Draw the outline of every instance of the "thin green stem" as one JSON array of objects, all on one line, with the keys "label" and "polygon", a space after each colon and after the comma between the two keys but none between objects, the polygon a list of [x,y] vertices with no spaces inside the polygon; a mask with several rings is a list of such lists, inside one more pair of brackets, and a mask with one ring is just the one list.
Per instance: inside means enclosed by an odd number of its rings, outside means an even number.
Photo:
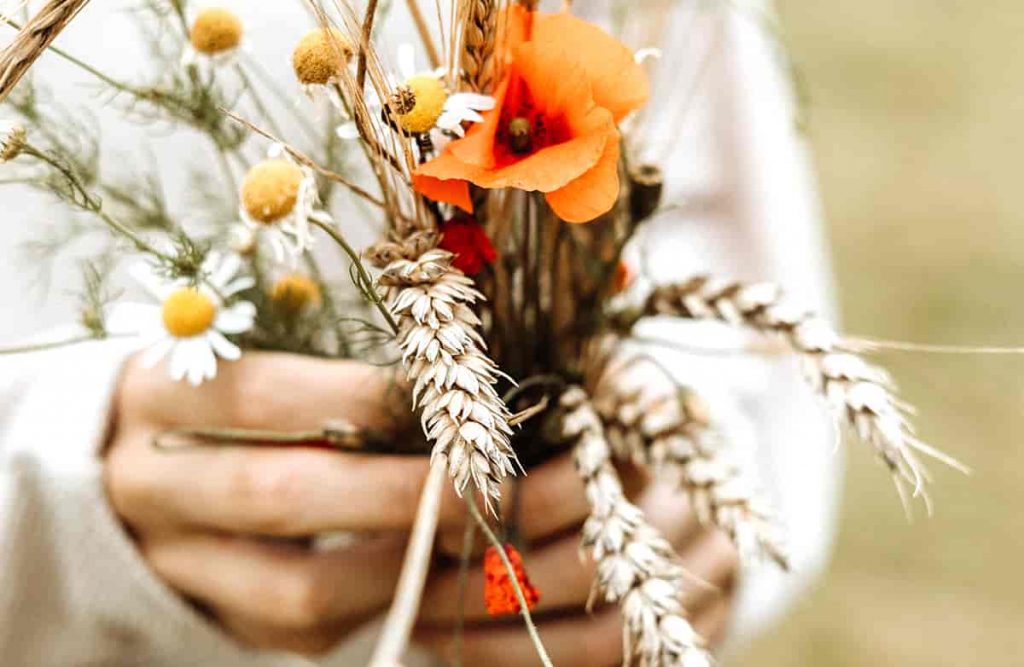
[{"label": "thin green stem", "polygon": [[465,497],[470,513],[491,544],[497,551],[508,574],[520,607],[520,612],[535,648],[542,663],[545,667],[552,667],[552,663],[548,655],[534,623],[514,568],[507,555],[504,546],[490,527],[482,515],[472,493],[468,493]]},{"label": "thin green stem", "polygon": [[46,163],[55,169],[66,179],[68,183],[80,196],[80,202],[72,198],[72,203],[76,204],[81,208],[96,215],[112,230],[130,240],[138,250],[152,255],[168,263],[174,263],[174,258],[158,250],[125,225],[112,217],[102,207],[102,201],[87,189],[81,179],[73,170],[51,155],[27,143],[22,149],[22,153],[36,158]]},{"label": "thin green stem", "polygon": [[364,290],[379,310],[395,334],[399,333],[399,327],[392,314],[375,288],[372,280],[365,268],[358,254],[348,243],[335,227],[330,224],[310,218],[310,222],[324,231],[341,247],[351,260],[363,284]]},{"label": "thin green stem", "polygon": [[54,349],[102,339],[102,338],[92,334],[87,334],[63,340],[33,344],[29,344],[7,347],[0,347],[0,355],[12,355]]}]

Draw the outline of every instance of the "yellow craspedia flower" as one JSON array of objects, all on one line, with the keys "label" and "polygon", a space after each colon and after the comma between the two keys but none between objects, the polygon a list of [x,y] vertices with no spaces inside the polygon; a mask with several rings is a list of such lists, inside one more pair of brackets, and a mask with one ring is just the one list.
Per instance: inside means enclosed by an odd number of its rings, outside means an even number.
[{"label": "yellow craspedia flower", "polygon": [[320,288],[316,281],[302,274],[288,274],[279,279],[273,286],[271,292],[271,299],[279,307],[287,313],[296,314],[309,307],[316,307],[320,305],[322,297]]},{"label": "yellow craspedia flower", "polygon": [[167,331],[176,338],[188,338],[204,333],[213,325],[217,310],[211,299],[194,288],[190,287],[185,287],[172,292],[164,301],[161,309],[162,321]]},{"label": "yellow craspedia flower", "polygon": [[395,106],[397,122],[402,129],[412,133],[427,133],[434,127],[444,111],[445,104],[448,99],[448,92],[441,80],[430,74],[411,76],[393,98],[398,102]]},{"label": "yellow craspedia flower", "polygon": [[248,216],[259,223],[270,224],[288,215],[295,208],[304,174],[298,166],[284,159],[268,159],[252,167],[245,177],[241,187],[241,202]]},{"label": "yellow craspedia flower", "polygon": [[190,41],[193,47],[197,52],[207,55],[215,55],[237,47],[241,41],[243,31],[243,27],[239,18],[228,10],[217,8],[209,8],[200,12],[193,23],[190,32]]},{"label": "yellow craspedia flower", "polygon": [[337,78],[346,65],[353,52],[350,44],[338,30],[318,28],[307,33],[299,42],[293,52],[292,63],[296,76],[301,83],[324,85]]}]

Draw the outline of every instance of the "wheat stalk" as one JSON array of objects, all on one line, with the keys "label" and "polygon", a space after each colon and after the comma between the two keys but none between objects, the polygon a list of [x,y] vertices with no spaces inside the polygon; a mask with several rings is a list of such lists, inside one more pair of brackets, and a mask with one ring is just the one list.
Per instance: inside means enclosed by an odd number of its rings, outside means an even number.
[{"label": "wheat stalk", "polygon": [[623,636],[625,661],[628,665],[636,661],[643,667],[659,667],[670,665],[697,667],[709,665],[711,661],[703,642],[686,619],[681,601],[685,573],[669,543],[644,519],[642,511],[626,499],[621,483],[611,461],[611,453],[601,421],[584,389],[575,386],[568,389],[559,400],[563,411],[563,434],[566,439],[575,441],[575,463],[585,485],[591,512],[583,527],[583,547],[589,549],[598,568],[591,596],[591,604],[599,599],[620,605],[624,618]]},{"label": "wheat stalk", "polygon": [[772,512],[758,493],[751,474],[732,458],[719,432],[713,428],[709,409],[703,399],[691,390],[678,386],[667,377],[664,383],[651,382],[651,373],[663,372],[653,364],[640,365],[640,359],[608,367],[601,375],[594,392],[594,406],[604,422],[608,440],[615,456],[661,471],[674,473],[683,489],[688,493],[695,512],[702,523],[714,525],[730,537],[743,561],[750,564],[768,558],[788,570],[788,559]]},{"label": "wheat stalk", "polygon": [[493,88],[494,77],[493,58],[497,36],[498,9],[496,0],[466,0],[462,44],[462,78],[465,85],[477,92],[488,92]]},{"label": "wheat stalk", "polygon": [[50,0],[42,9],[25,24],[12,41],[0,54],[0,103],[4,100],[33,64],[67,25],[88,2],[88,0]]},{"label": "wheat stalk", "polygon": [[[473,281],[451,266],[452,254],[431,247],[425,251],[391,259],[384,268],[379,282],[387,288],[386,301],[398,322],[398,337],[409,379],[413,384],[414,405],[422,408],[422,425],[427,436],[434,444],[432,457],[446,455],[457,492],[463,493],[470,481],[480,490],[488,509],[500,498],[500,483],[506,476],[515,474],[516,457],[510,443],[509,411],[494,388],[500,371],[485,353],[483,340],[478,331],[481,322],[471,307],[483,296],[473,287]],[[370,256],[378,265],[390,255],[380,245]],[[428,246],[431,242],[420,234],[419,241]]]},{"label": "wheat stalk", "polygon": [[931,457],[964,472],[969,472],[962,464],[918,439],[908,419],[911,409],[894,394],[894,387],[885,371],[868,363],[854,352],[824,320],[800,308],[787,298],[778,286],[768,283],[749,284],[716,281],[706,276],[698,276],[687,281],[655,288],[640,311],[629,316],[623,321],[634,323],[639,316],[669,315],[693,319],[716,320],[739,326],[746,326],[763,333],[779,335],[803,358],[806,378],[842,419],[854,429],[860,438],[872,445],[892,473],[905,506],[908,500],[903,483],[912,485],[914,496],[922,496],[930,512],[930,501],[925,488],[931,478],[918,455]]}]

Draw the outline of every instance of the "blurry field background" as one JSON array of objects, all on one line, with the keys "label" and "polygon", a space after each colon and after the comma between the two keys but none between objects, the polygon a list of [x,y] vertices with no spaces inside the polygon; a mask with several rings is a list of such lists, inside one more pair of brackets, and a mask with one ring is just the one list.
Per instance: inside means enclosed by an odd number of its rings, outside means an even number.
[{"label": "blurry field background", "polygon": [[[779,0],[790,48],[809,92],[808,134],[813,146],[831,238],[846,330],[858,334],[923,342],[969,344],[1024,344],[1024,42],[1024,4],[1019,0],[860,0]],[[1024,665],[1024,357],[964,357],[887,353],[880,358],[891,368],[906,397],[918,407],[921,436],[975,467],[972,479],[939,470],[936,517],[907,524],[885,476],[862,447],[849,443],[849,470],[837,552],[827,578],[805,599],[787,625],[735,663],[741,665],[885,666]]]}]

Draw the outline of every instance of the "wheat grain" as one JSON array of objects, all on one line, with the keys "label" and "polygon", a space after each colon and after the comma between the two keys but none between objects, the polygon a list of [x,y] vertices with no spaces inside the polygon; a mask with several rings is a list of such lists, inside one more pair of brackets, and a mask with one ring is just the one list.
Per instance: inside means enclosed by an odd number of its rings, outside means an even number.
[{"label": "wheat grain", "polygon": [[463,29],[461,66],[463,83],[474,91],[485,93],[491,91],[494,81],[493,57],[497,35],[498,9],[496,0],[467,0]]},{"label": "wheat grain", "polygon": [[699,276],[680,283],[658,287],[649,296],[641,312],[645,315],[669,315],[693,319],[718,320],[738,326],[746,326],[763,333],[779,335],[803,358],[806,378],[844,421],[852,427],[861,439],[871,444],[892,473],[905,504],[907,500],[903,481],[912,485],[914,496],[922,497],[930,511],[930,501],[925,488],[931,478],[918,455],[931,457],[964,472],[968,471],[962,464],[918,439],[908,419],[909,409],[894,393],[894,386],[885,371],[868,363],[843,343],[838,334],[822,319],[796,305],[786,297],[778,286],[768,283],[747,284],[715,281],[706,276]]},{"label": "wheat grain", "polygon": [[[427,437],[434,443],[433,458],[446,454],[457,491],[462,494],[471,480],[482,494],[489,510],[500,497],[500,483],[507,475],[515,475],[517,460],[510,443],[509,411],[494,388],[500,371],[485,353],[483,341],[478,331],[481,322],[471,307],[483,296],[473,287],[473,281],[451,266],[452,255],[444,250],[429,249],[412,259],[405,256],[392,259],[384,269],[380,281],[387,289],[386,300],[399,325],[398,338],[409,378],[413,385],[414,406],[422,408],[422,424]],[[378,260],[389,257],[389,253],[378,250],[370,254]]]},{"label": "wheat grain", "polygon": [[604,422],[608,439],[615,457],[649,467],[657,472],[671,472],[689,496],[694,510],[702,522],[718,527],[733,541],[743,562],[751,564],[768,558],[788,570],[788,559],[771,509],[758,492],[752,473],[732,456],[720,432],[713,426],[710,411],[703,399],[691,390],[677,385],[667,376],[662,383],[655,381],[662,370],[641,358],[610,365],[602,372],[594,390],[594,406]]},{"label": "wheat grain", "polygon": [[620,480],[611,463],[611,454],[601,421],[584,390],[574,385],[561,396],[560,405],[564,411],[563,436],[575,442],[575,463],[585,485],[591,512],[582,529],[582,546],[589,550],[598,567],[590,604],[598,600],[619,604],[624,618],[624,656],[627,664],[637,662],[643,667],[679,666],[684,667],[704,667],[712,663],[702,641],[685,617],[681,601],[685,573],[671,546],[644,518],[642,511],[626,499]]}]

